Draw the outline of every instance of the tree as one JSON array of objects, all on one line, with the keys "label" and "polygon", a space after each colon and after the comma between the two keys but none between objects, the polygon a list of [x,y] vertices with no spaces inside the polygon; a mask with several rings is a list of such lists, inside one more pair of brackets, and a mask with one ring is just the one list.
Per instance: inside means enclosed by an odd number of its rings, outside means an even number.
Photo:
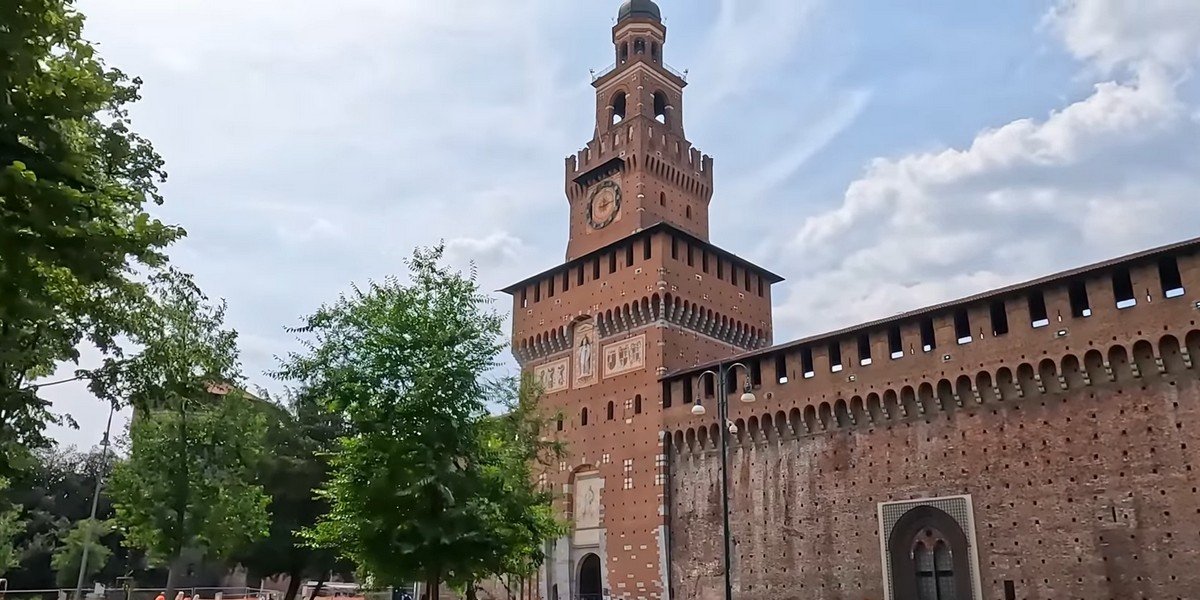
[{"label": "tree", "polygon": [[76,584],[84,548],[88,548],[88,560],[85,575],[93,576],[101,572],[113,554],[111,549],[102,542],[103,538],[113,533],[114,529],[112,522],[96,519],[85,519],[66,529],[61,537],[61,545],[54,551],[51,562],[56,575],[56,585],[61,588],[72,587]]},{"label": "tree", "polygon": [[[18,564],[18,555],[15,541],[18,535],[23,529],[23,524],[20,520],[20,510],[16,507],[6,507],[0,506],[0,575]],[[0,493],[7,488],[7,481],[0,478]]]},{"label": "tree", "polygon": [[255,480],[255,467],[261,453],[265,426],[261,401],[240,392],[235,332],[223,328],[225,305],[211,305],[188,277],[171,270],[150,279],[155,300],[152,310],[138,319],[147,325],[138,329],[135,340],[144,349],[136,356],[92,383],[94,391],[108,398],[128,398],[136,410],[129,429],[130,449],[128,459],[115,466],[108,489],[127,545],[144,550],[151,561],[169,566],[168,595],[174,591],[185,551],[222,559],[241,546],[267,533],[269,499]]},{"label": "tree", "polygon": [[331,411],[343,415],[348,427],[331,458],[332,475],[321,494],[330,501],[330,512],[307,534],[316,545],[339,550],[381,586],[425,580],[435,600],[441,582],[469,572],[491,547],[478,501],[485,493],[480,456],[488,390],[484,377],[502,348],[498,341],[502,322],[472,278],[440,266],[443,248],[418,249],[408,261],[412,282],[406,286],[393,279],[354,290],[309,316],[299,330],[305,351],[289,355],[280,369],[280,377],[300,381]]},{"label": "tree", "polygon": [[328,500],[316,494],[329,475],[328,457],[346,428],[339,415],[325,411],[310,391],[302,389],[291,395],[285,405],[270,405],[267,411],[267,446],[271,450],[259,463],[259,480],[271,498],[272,520],[268,536],[238,553],[234,558],[258,576],[289,575],[289,585],[283,600],[293,600],[304,578],[309,577],[324,583],[335,570],[351,570],[333,551],[306,544],[300,532],[313,526],[329,509]]},{"label": "tree", "polygon": [[504,380],[498,383],[495,397],[505,412],[486,421],[481,429],[483,454],[481,458],[484,492],[475,502],[477,511],[484,517],[482,532],[492,547],[478,556],[478,562],[456,582],[464,588],[468,599],[474,600],[476,582],[488,577],[516,577],[523,580],[529,577],[545,562],[544,544],[565,532],[565,526],[554,517],[552,492],[543,485],[535,483],[534,472],[542,473],[565,454],[562,444],[546,434],[554,418],[540,410],[540,388],[530,376]]},{"label": "tree", "polygon": [[58,362],[78,360],[78,346],[85,342],[112,356],[119,356],[118,337],[129,330],[132,310],[144,300],[144,290],[134,279],[134,270],[156,270],[165,263],[164,248],[185,234],[181,229],[163,224],[145,212],[147,204],[163,202],[156,187],[165,177],[163,163],[149,142],[132,131],[127,107],[138,99],[139,81],[105,65],[81,36],[83,17],[73,9],[73,0],[23,0],[0,3],[0,90],[0,212],[0,475],[12,473],[29,450],[50,445],[43,432],[46,423],[61,421],[30,381],[49,373]]}]

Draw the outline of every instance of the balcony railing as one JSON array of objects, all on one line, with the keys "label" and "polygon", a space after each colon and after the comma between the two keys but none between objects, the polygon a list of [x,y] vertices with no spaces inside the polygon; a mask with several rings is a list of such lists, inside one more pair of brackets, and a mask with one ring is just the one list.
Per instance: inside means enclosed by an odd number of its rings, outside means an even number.
[{"label": "balcony railing", "polygon": [[[591,70],[592,82],[598,80],[608,75],[617,69],[618,66],[615,62],[599,70]],[[657,63],[670,73],[687,82],[687,71],[681,72],[665,63]]]}]

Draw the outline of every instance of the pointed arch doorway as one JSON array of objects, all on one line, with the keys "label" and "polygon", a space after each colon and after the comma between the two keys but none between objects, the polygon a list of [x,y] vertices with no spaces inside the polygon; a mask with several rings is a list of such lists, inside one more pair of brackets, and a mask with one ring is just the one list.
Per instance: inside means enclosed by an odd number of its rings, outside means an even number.
[{"label": "pointed arch doorway", "polygon": [[579,564],[577,581],[578,583],[577,600],[602,600],[603,595],[601,572],[601,562],[599,556],[593,553],[589,553],[583,557]]}]

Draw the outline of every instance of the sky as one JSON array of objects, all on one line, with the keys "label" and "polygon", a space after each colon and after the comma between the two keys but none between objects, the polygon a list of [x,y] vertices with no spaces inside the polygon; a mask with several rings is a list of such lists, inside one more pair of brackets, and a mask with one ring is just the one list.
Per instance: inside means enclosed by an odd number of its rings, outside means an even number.
[{"label": "sky", "polygon": [[[1197,0],[1020,0],[1005,2],[862,0],[660,0],[668,35],[664,58],[688,76],[683,118],[689,139],[715,159],[716,190],[711,209],[711,241],[787,277],[774,292],[777,343],[1200,235],[1200,5]],[[356,283],[405,273],[403,260],[417,246],[445,241],[453,265],[476,265],[481,285],[492,291],[563,261],[569,209],[563,191],[563,160],[591,138],[595,100],[588,72],[612,63],[611,33],[617,0],[339,0],[78,0],[88,18],[85,32],[109,64],[144,79],[143,98],[132,111],[137,131],[154,142],[171,172],[156,217],[184,226],[190,235],[170,251],[175,265],[193,273],[210,296],[227,300],[249,385],[280,389],[265,373],[296,343],[285,328]],[[58,411],[73,415],[80,427],[52,430],[61,443],[88,447],[100,440],[107,411],[80,386],[46,388]],[[496,310],[509,312],[507,297],[497,294]]]}]

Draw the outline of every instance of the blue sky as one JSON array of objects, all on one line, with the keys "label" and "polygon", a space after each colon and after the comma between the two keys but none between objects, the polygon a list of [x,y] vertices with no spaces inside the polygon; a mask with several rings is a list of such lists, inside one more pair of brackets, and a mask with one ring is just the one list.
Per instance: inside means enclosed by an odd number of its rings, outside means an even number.
[{"label": "blue sky", "polygon": [[[1192,73],[1200,62],[1200,3],[1193,0],[1083,0],[994,2],[862,0],[661,0],[668,31],[666,60],[689,75],[683,118],[690,139],[717,160],[711,240],[788,278],[776,291],[776,342],[846,325],[1200,234],[1200,87]],[[145,78],[144,99],[134,110],[135,125],[164,154],[170,175],[160,216],[190,231],[172,255],[213,296],[228,299],[230,324],[240,331],[245,370],[252,384],[274,385],[261,373],[294,344],[283,328],[356,282],[400,273],[412,247],[445,239],[455,264],[477,263],[482,284],[493,290],[562,261],[568,208],[562,190],[562,159],[591,138],[594,100],[587,69],[609,65],[616,0],[415,1],[407,0],[171,0],[79,0],[88,18],[87,34],[110,64]],[[55,390],[56,407],[77,416],[82,428],[55,432],[62,441],[87,446],[99,438],[103,411],[80,387]]]}]

